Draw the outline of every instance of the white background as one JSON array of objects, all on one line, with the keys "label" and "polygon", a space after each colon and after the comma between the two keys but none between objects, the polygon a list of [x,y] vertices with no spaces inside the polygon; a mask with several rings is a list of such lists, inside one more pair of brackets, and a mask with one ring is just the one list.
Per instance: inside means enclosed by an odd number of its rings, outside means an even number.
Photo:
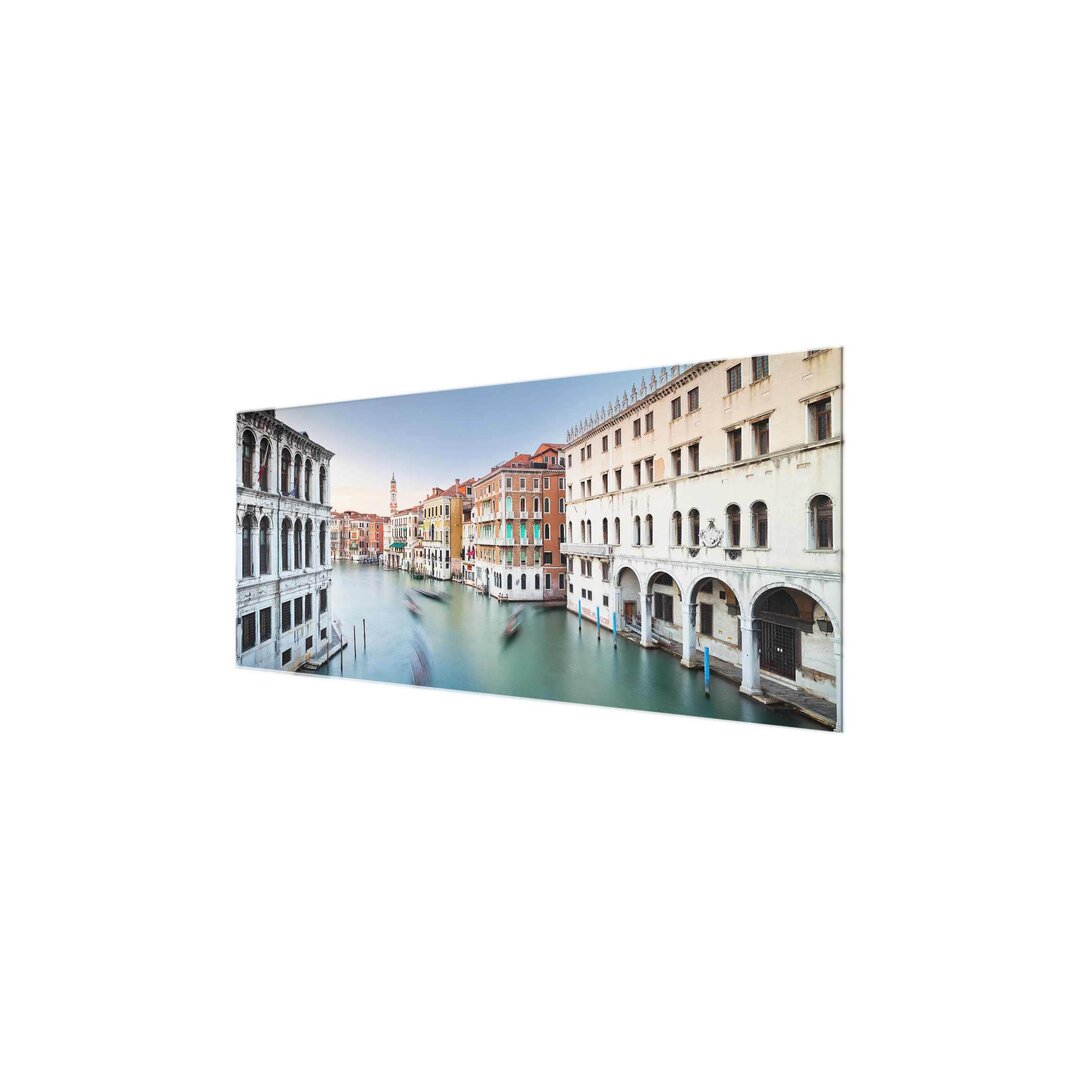
[{"label": "white background", "polygon": [[[1076,1075],[1075,698],[1075,527],[1067,522],[1076,354],[1075,40],[1052,5],[595,5],[37,4],[8,7],[0,40],[3,89],[4,441],[17,495],[4,511],[5,575],[0,1071],[21,1077],[1060,1077]],[[844,736],[234,670],[234,410],[838,345],[846,346],[846,728]]]}]

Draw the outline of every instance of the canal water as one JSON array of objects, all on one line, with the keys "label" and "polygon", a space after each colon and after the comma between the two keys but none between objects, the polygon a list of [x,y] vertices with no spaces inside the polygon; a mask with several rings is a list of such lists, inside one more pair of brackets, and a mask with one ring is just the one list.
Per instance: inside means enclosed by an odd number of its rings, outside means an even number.
[{"label": "canal water", "polygon": [[[684,669],[677,658],[660,649],[644,650],[621,636],[616,651],[610,631],[603,628],[598,642],[595,623],[583,622],[580,634],[576,615],[562,609],[525,604],[519,632],[506,642],[501,635],[514,606],[488,598],[459,583],[412,579],[404,572],[340,561],[333,564],[332,611],[350,643],[346,651],[321,669],[320,674],[411,684],[414,649],[419,643],[429,658],[430,685],[441,688],[627,708],[825,730],[821,725],[792,711],[770,709],[740,694],[734,684],[712,675],[709,700],[704,697],[703,672]],[[443,596],[442,603],[412,593],[414,585]],[[419,617],[411,613],[405,603],[410,594],[422,611]],[[365,651],[362,626],[365,619],[367,642]],[[353,625],[357,628],[354,658]]]}]

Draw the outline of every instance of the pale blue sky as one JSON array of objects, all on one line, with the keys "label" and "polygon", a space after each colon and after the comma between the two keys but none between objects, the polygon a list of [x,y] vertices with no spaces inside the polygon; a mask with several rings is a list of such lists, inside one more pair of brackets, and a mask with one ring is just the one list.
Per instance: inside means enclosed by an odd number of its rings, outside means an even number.
[{"label": "pale blue sky", "polygon": [[565,430],[651,374],[640,370],[361,400],[276,410],[278,417],[336,454],[331,464],[331,491],[333,508],[384,514],[388,512],[390,473],[397,474],[399,507],[416,504],[435,486],[445,487],[457,478],[479,477],[517,452],[530,453],[543,441],[565,442]]}]

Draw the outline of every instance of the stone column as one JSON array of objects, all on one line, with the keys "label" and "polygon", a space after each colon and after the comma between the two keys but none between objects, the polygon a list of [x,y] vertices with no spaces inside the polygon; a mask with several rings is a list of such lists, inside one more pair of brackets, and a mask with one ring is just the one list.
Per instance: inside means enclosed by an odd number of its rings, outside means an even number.
[{"label": "stone column", "polygon": [[757,637],[758,633],[756,621],[744,615],[740,619],[742,631],[742,675],[740,689],[743,693],[761,695],[760,668]]},{"label": "stone column", "polygon": [[648,593],[642,596],[641,613],[641,647],[646,648],[653,647],[652,631],[651,627],[652,621],[652,611],[653,593]]},{"label": "stone column", "polygon": [[685,667],[692,667],[693,657],[696,641],[695,626],[697,605],[685,600],[682,604],[682,629],[683,635],[681,664]]}]

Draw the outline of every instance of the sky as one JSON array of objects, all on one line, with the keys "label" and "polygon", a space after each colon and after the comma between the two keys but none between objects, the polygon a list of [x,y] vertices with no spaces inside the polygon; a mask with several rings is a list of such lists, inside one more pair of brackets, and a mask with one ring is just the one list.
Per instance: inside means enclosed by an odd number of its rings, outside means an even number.
[{"label": "sky", "polygon": [[459,478],[480,477],[516,453],[531,453],[544,441],[564,443],[566,430],[652,374],[649,369],[370,399],[276,410],[277,417],[334,453],[330,468],[332,508],[388,514],[391,473],[396,475],[399,508],[415,505],[435,487],[446,487]]}]

